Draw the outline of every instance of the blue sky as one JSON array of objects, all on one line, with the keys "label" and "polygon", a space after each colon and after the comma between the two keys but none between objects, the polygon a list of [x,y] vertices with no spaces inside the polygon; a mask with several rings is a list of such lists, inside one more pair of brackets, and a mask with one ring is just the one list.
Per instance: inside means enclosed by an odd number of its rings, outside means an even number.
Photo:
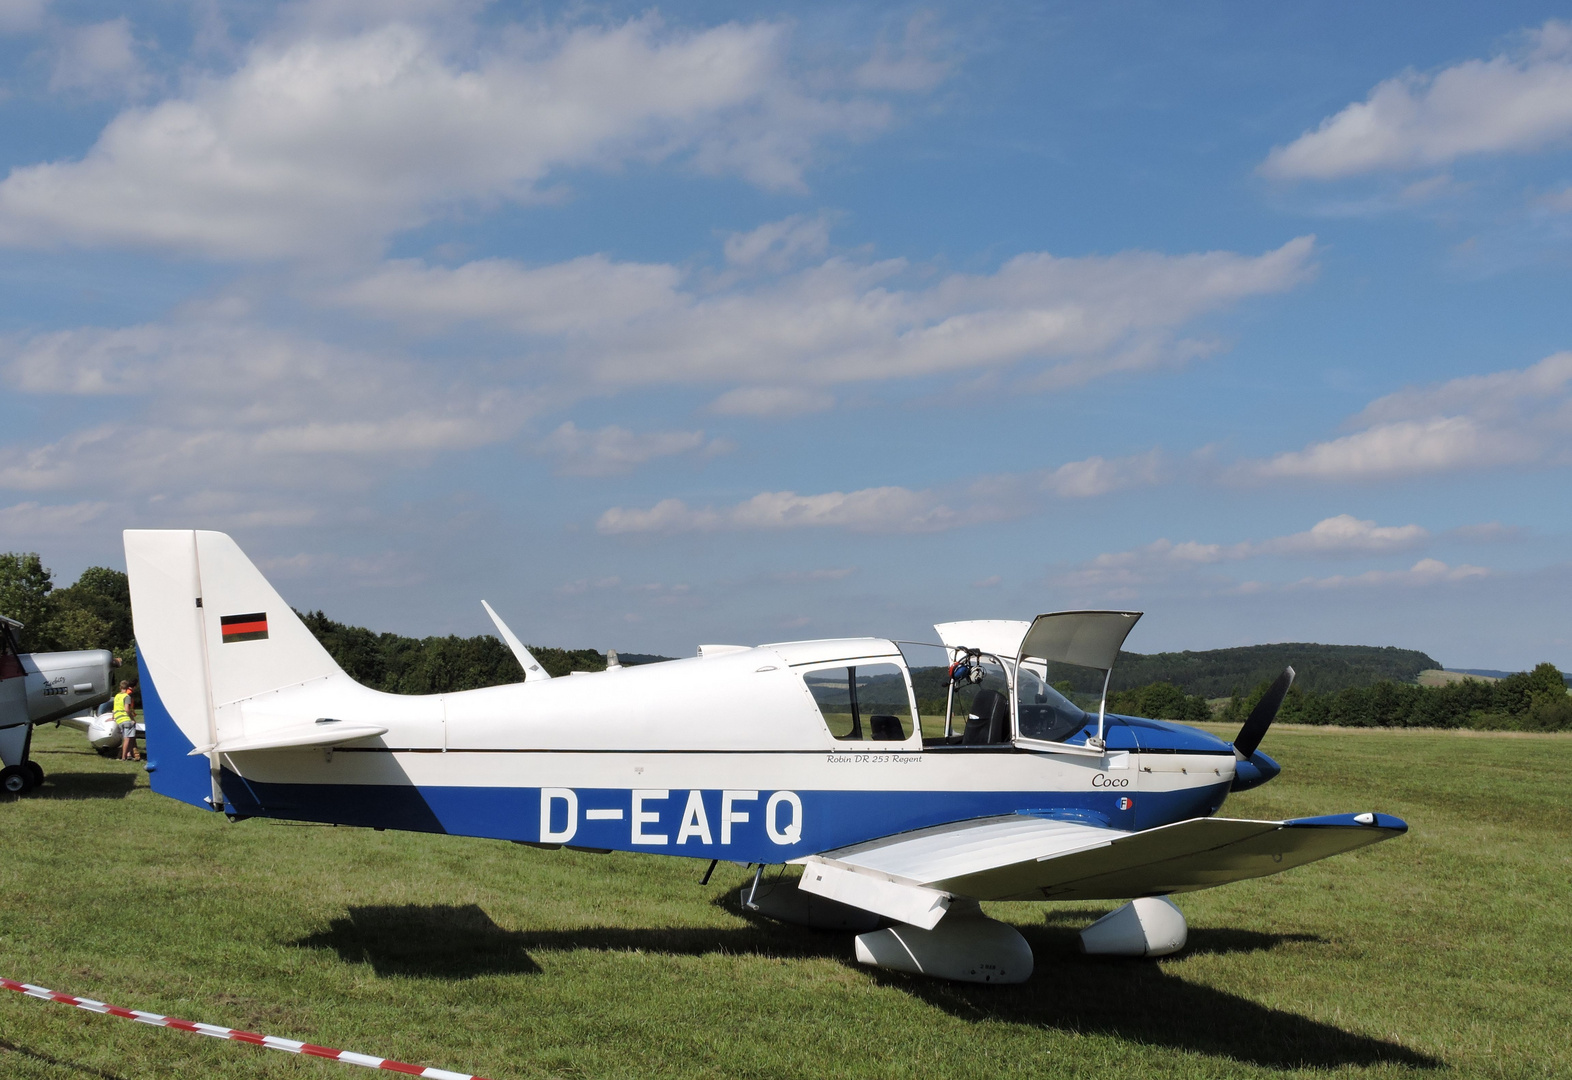
[{"label": "blue sky", "polygon": [[123,527],[203,527],[230,531],[296,606],[401,633],[485,632],[485,596],[527,641],[685,655],[697,645],[867,633],[929,639],[931,622],[1097,606],[1147,611],[1129,647],[1145,651],[1301,640],[1420,647],[1451,667],[1572,666],[1569,470],[1572,446],[1572,20],[1553,5],[797,5],[537,6],[372,2],[102,4],[0,0],[0,549],[40,550],[64,582],[87,564],[120,565]]}]

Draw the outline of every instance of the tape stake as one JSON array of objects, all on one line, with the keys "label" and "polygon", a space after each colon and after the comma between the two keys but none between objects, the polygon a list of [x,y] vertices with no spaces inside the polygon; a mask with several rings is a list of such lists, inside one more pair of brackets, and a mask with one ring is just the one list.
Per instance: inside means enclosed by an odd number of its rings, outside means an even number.
[{"label": "tape stake", "polygon": [[27,996],[68,1005],[86,1011],[128,1019],[144,1024],[181,1030],[225,1040],[246,1043],[269,1049],[324,1058],[367,1068],[378,1069],[433,1080],[485,1080],[474,1075],[429,1067],[423,1067],[374,1056],[329,1048],[308,1043],[203,1023],[199,1023],[142,1011],[130,1010],[91,999],[74,997],[45,988],[0,977],[0,987]]}]

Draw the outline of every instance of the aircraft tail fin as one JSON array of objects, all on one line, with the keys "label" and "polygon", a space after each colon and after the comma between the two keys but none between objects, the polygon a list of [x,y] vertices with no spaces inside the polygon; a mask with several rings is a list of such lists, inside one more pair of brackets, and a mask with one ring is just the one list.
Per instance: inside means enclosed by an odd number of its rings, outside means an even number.
[{"label": "aircraft tail fin", "polygon": [[217,760],[188,756],[193,748],[220,743],[239,722],[237,703],[267,692],[340,674],[342,670],[230,537],[222,533],[186,530],[127,530],[124,535],[140,673],[149,771],[155,791],[199,806],[222,807],[216,776]]}]

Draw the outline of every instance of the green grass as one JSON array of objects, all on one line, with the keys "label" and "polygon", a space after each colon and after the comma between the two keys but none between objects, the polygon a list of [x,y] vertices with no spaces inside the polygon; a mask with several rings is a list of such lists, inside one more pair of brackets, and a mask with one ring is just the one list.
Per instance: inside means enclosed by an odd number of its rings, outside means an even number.
[{"label": "green grass", "polygon": [[[1304,1075],[1572,1076],[1572,804],[1572,736],[1483,738],[1444,733],[1273,730],[1265,747],[1286,767],[1277,781],[1229,801],[1232,816],[1286,816],[1376,808],[1408,819],[1409,836],[1283,875],[1178,898],[1192,926],[1189,949],[1162,962],[1095,960],[1077,955],[1075,931],[1111,905],[989,905],[1032,940],[1038,971],[1024,987],[960,986],[884,973],[855,965],[849,936],[797,930],[739,916],[735,896],[745,871],[723,864],[708,887],[697,884],[705,864],[661,857],[542,852],[498,842],[252,821],[236,824],[153,795],[139,769],[90,754],[77,734],[42,729],[34,753],[52,779],[38,794],[0,805],[0,975],[114,1003],[493,1077],[523,1077],[1211,1077]],[[156,1029],[5,993],[0,996],[0,1077],[355,1077],[351,1067]]]}]

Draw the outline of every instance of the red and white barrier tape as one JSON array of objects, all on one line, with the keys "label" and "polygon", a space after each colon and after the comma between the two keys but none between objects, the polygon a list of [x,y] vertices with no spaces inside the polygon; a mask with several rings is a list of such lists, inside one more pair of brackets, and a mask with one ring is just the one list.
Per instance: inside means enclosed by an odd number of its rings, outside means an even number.
[{"label": "red and white barrier tape", "polygon": [[142,1011],[126,1009],[90,999],[82,999],[36,986],[0,977],[0,987],[39,999],[70,1005],[91,1012],[111,1015],[154,1026],[171,1028],[293,1053],[317,1057],[434,1080],[484,1080],[469,1074],[413,1065],[378,1057],[333,1049],[303,1042],[180,1019]]}]

